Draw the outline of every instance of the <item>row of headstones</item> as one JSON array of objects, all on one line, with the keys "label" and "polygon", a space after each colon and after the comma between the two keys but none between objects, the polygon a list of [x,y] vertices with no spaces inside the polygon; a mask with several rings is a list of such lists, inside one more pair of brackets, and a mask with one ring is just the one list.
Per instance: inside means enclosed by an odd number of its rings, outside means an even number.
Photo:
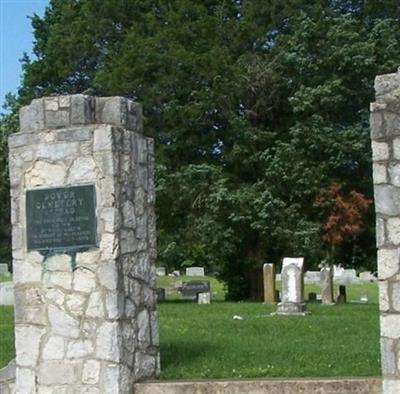
[{"label": "row of headstones", "polygon": [[[187,267],[185,271],[185,275],[188,276],[205,276],[205,271],[204,267]],[[167,271],[165,267],[157,267],[156,270],[156,275],[159,276],[166,276],[167,274]],[[181,274],[180,270],[175,270],[171,272],[173,273],[168,274],[170,276],[180,276]]]},{"label": "row of headstones", "polygon": [[[186,300],[192,300],[196,301],[200,304],[209,304],[211,301],[211,297],[210,282],[206,280],[199,281],[194,281],[180,282],[179,287],[176,289],[182,294],[182,298]],[[14,305],[14,285],[12,281],[0,283],[0,305]],[[164,302],[166,299],[166,288],[157,288],[157,302]]]},{"label": "row of headstones", "polygon": [[[377,278],[374,274],[369,271],[360,272],[358,276],[355,269],[346,269],[338,265],[333,265],[333,278],[335,283],[342,284],[365,283],[372,282],[376,282]],[[321,271],[306,271],[304,274],[304,282],[307,284],[318,284],[321,279]],[[280,274],[277,275],[277,280],[280,280]]]},{"label": "row of headstones", "polygon": [[[180,287],[177,289],[182,295],[183,299],[190,300],[196,300],[200,304],[209,304],[211,300],[210,281],[189,281],[187,282],[182,282]],[[8,282],[0,283],[0,305],[14,305],[14,285],[12,281]],[[191,267],[186,269],[186,276],[205,276],[204,267]],[[166,288],[157,288],[157,298],[158,302],[163,302],[166,298]],[[8,264],[0,264],[0,273],[11,276],[8,270]],[[166,271],[165,267],[157,267],[157,276],[166,276]],[[180,271],[176,270],[171,273],[170,275],[175,277],[180,275]]]},{"label": "row of headstones", "polygon": [[[200,304],[211,304],[211,297],[210,282],[205,280],[200,280],[198,281],[192,281],[180,282],[176,290],[181,293],[183,299],[186,300],[196,301]],[[195,277],[205,277],[205,271],[204,267],[189,267],[185,269],[185,275]],[[157,288],[157,303],[164,302],[166,299],[166,288]],[[165,276],[167,275],[167,271],[165,267],[156,267],[156,276]],[[180,270],[173,270],[168,276],[177,277],[181,275]]]},{"label": "row of headstones", "polygon": [[[336,266],[323,268],[319,271],[306,271],[303,277],[303,283],[316,283],[321,284],[322,292],[319,299],[316,293],[309,293],[308,297],[308,301],[313,302],[320,300],[323,304],[333,304],[333,281],[337,276],[337,272],[346,271],[355,271],[341,269]],[[180,283],[180,287],[177,289],[182,295],[183,299],[191,300],[195,300],[202,304],[210,304],[211,296],[209,281],[190,281]],[[275,289],[275,280],[282,280],[281,274],[275,274],[275,268],[273,264],[264,264],[264,303],[275,303],[279,301],[280,297],[279,291]],[[0,284],[0,304],[7,305],[13,305],[14,301],[12,281]],[[186,276],[204,276],[204,267],[191,267],[186,269]],[[336,302],[346,302],[346,288],[342,284],[339,288],[338,294],[335,298]],[[166,297],[166,288],[159,288],[157,291],[157,299],[161,302],[165,301]],[[157,274],[160,276],[166,276],[166,271],[164,267],[157,267]],[[376,279],[370,272],[369,275],[359,276],[366,281],[371,281]],[[180,271],[173,271],[170,275],[175,277],[180,275]],[[343,277],[351,277],[346,273]],[[6,264],[0,264],[0,269],[2,265],[7,266]],[[8,270],[0,271],[1,272],[8,272]],[[351,276],[357,278],[355,274]]]},{"label": "row of headstones", "polygon": [[[189,281],[187,282],[183,282],[181,286],[177,289],[181,294],[183,299],[186,300],[196,301],[200,304],[211,304],[211,296],[210,281]],[[157,298],[157,302],[160,303],[166,300],[166,288],[156,288]]]},{"label": "row of headstones", "polygon": [[[281,300],[278,304],[276,313],[281,315],[294,314],[306,314],[306,306],[304,300],[304,258],[283,258],[281,277],[282,283],[282,289]],[[334,272],[333,267],[326,266],[321,268],[320,273],[321,299],[322,304],[331,305],[335,305],[333,280]],[[264,290],[264,302],[268,304],[276,304],[278,300],[276,288],[276,276],[274,264],[264,264],[263,268]],[[342,302],[346,302],[346,293],[345,286],[340,286],[337,301]]]},{"label": "row of headstones", "polygon": [[[263,268],[264,294],[264,303],[277,303],[280,297],[275,284],[278,277],[282,282],[282,301],[279,305],[278,312],[283,314],[290,313],[303,313],[305,308],[304,299],[304,283],[306,275],[303,270],[304,258],[284,258],[281,275],[275,275],[275,264],[265,264]],[[338,271],[338,267],[323,267],[319,272],[313,272],[313,283],[316,283],[316,277],[321,286],[321,303],[328,305],[332,305],[336,302],[346,302],[346,290],[345,286],[339,286],[339,291],[335,300],[333,293],[333,281],[335,273]],[[184,282],[177,289],[182,295],[183,299],[198,301],[199,304],[209,304],[211,299],[211,294],[209,281],[190,281]],[[186,276],[204,276],[204,267],[192,267],[186,269]],[[163,302],[166,298],[166,288],[157,288],[157,298],[158,302]],[[165,267],[157,267],[157,276],[165,276],[166,272]],[[309,301],[316,301],[318,296],[314,293],[309,293]],[[174,271],[170,276],[180,276],[180,271]]]}]

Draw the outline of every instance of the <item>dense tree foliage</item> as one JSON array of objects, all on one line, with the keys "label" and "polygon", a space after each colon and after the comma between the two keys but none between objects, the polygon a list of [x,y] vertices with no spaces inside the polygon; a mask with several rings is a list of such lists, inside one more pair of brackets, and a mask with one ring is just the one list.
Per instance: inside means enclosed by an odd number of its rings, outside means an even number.
[{"label": "dense tree foliage", "polygon": [[[357,194],[362,201],[372,199],[368,106],[373,99],[373,81],[375,75],[394,71],[400,63],[400,8],[398,0],[322,0],[315,2],[303,0],[175,0],[52,0],[43,18],[33,17],[35,59],[24,58],[24,77],[19,93],[18,104],[26,104],[35,96],[81,92],[90,89],[100,95],[124,95],[141,102],[144,107],[146,133],[156,139],[159,264],[176,268],[193,265],[204,265],[227,280],[230,298],[239,299],[249,295],[248,273],[265,262],[279,262],[284,255],[304,255],[310,269],[333,251],[324,239],[326,219],[335,202],[329,188],[332,183],[340,184],[343,196]],[[373,268],[375,263],[374,216],[372,206],[359,218],[357,231],[346,233],[332,256],[336,262],[358,267]],[[5,117],[1,125],[8,130]]]},{"label": "dense tree foliage", "polygon": [[327,262],[334,264],[335,248],[341,245],[345,239],[351,236],[359,234],[362,230],[363,220],[363,215],[367,210],[372,201],[365,198],[364,195],[353,190],[346,197],[341,194],[340,185],[333,181],[326,192],[326,195],[317,197],[316,204],[318,205],[325,206],[327,212],[325,221],[323,224],[323,231],[322,240],[326,242],[331,248],[331,253],[327,253]]}]

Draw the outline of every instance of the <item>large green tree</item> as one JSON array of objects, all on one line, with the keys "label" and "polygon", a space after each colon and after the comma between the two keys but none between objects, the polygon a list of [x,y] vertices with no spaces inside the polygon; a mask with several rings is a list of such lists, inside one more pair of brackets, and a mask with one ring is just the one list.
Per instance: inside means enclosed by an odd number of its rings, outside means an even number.
[{"label": "large green tree", "polygon": [[[81,92],[90,89],[97,94],[129,96],[144,105],[146,133],[156,139],[159,263],[171,268],[192,265],[205,265],[209,270],[218,271],[227,282],[230,298],[239,299],[250,295],[249,277],[252,271],[266,262],[279,262],[284,255],[304,255],[310,267],[317,265],[332,249],[324,241],[324,224],[335,204],[327,198],[330,185],[335,182],[344,198],[355,192],[372,199],[367,108],[373,97],[374,75],[394,71],[400,63],[400,9],[398,0],[322,0],[315,2],[303,0],[174,0],[52,0],[43,18],[33,17],[35,59],[24,58],[24,78],[19,93],[18,104],[26,104],[35,96]],[[335,249],[335,262],[374,268],[374,217],[372,208],[364,216],[362,230],[346,238]]]}]

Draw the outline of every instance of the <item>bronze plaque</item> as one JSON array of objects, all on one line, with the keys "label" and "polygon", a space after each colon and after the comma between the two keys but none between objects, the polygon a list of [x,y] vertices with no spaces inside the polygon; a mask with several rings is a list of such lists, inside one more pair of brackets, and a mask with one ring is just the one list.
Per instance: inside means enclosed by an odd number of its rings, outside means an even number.
[{"label": "bronze plaque", "polygon": [[78,250],[84,248],[96,246],[96,241],[95,190],[94,185],[86,185],[84,186],[73,186],[69,187],[29,190],[26,193],[27,244],[28,250]]}]

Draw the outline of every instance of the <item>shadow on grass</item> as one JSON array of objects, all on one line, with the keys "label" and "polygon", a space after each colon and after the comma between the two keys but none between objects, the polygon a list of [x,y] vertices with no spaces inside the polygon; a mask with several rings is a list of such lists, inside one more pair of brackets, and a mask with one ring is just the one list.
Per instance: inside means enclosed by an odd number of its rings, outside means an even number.
[{"label": "shadow on grass", "polygon": [[[178,299],[172,299],[168,300],[168,299],[164,301],[159,304],[190,304],[197,305],[197,301],[192,300]],[[216,303],[220,304],[221,303],[226,303],[226,301],[224,300],[212,300],[211,302],[212,304]]]},{"label": "shadow on grass", "polygon": [[196,302],[191,300],[175,299],[171,300],[166,300],[160,303],[161,304],[192,304],[190,303],[195,304]]},{"label": "shadow on grass", "polygon": [[192,340],[176,340],[163,342],[160,350],[161,358],[161,365],[168,367],[173,367],[183,365],[187,366],[196,365],[196,360],[199,358],[204,357],[204,354],[211,354],[217,351],[215,344],[211,346],[208,342],[200,340],[196,340],[194,336]]}]

